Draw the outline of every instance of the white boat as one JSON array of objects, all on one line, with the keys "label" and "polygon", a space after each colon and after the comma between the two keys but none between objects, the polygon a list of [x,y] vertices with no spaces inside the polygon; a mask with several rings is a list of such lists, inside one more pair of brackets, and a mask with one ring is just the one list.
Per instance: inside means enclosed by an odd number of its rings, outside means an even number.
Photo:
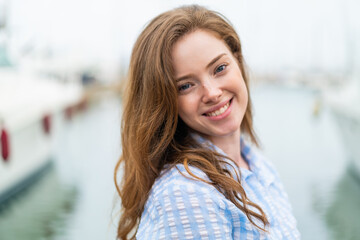
[{"label": "white boat", "polygon": [[327,103],[331,108],[338,126],[344,145],[345,149],[347,153],[347,158],[355,165],[356,171],[360,174],[360,79],[353,77],[343,88],[339,89],[339,88],[324,92],[324,98]]},{"label": "white boat", "polygon": [[57,117],[64,117],[64,111],[70,106],[76,105],[82,99],[82,88],[73,84],[65,84],[27,74],[23,74],[12,69],[8,69],[0,68],[0,131],[1,135],[0,154],[0,203],[4,201],[17,192],[29,183],[50,163],[53,137],[60,129],[56,129],[59,125],[53,124]]}]

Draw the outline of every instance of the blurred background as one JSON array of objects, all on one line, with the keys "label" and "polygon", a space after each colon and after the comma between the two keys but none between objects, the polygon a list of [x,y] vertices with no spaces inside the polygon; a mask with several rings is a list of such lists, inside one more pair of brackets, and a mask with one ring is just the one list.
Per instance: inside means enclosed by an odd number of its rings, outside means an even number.
[{"label": "blurred background", "polygon": [[265,154],[276,166],[286,187],[303,239],[360,239],[360,114],[360,2],[353,0],[315,0],[311,1],[259,0],[216,1],[136,0],[0,0],[0,231],[0,240],[65,239],[115,239],[119,207],[119,203],[113,182],[113,169],[120,155],[121,95],[133,44],[147,22],[161,12],[185,4],[197,3],[222,13],[233,23],[241,39],[251,81],[251,94],[255,111],[254,122]]}]

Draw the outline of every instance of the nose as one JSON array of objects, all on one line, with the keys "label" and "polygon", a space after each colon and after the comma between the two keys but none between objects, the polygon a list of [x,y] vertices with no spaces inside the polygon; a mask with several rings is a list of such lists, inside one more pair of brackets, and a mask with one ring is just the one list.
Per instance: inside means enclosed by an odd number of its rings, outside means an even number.
[{"label": "nose", "polygon": [[208,80],[202,84],[203,92],[202,100],[204,103],[213,102],[217,102],[219,101],[222,94],[222,89],[215,83],[211,80]]}]

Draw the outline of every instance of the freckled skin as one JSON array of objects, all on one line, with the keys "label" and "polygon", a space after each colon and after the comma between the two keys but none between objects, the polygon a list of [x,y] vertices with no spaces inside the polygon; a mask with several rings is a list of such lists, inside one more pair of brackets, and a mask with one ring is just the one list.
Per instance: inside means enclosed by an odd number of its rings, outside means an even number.
[{"label": "freckled skin", "polygon": [[[179,116],[188,126],[215,142],[224,143],[231,139],[240,139],[240,126],[245,113],[248,102],[248,93],[239,67],[235,58],[224,42],[211,33],[203,30],[196,30],[196,31],[186,35],[177,41],[174,46],[172,51],[172,55],[175,72],[175,78],[179,79],[185,76],[190,76],[177,82],[179,88],[178,101]],[[203,114],[214,108],[231,100],[230,113],[223,118],[215,120]],[[214,58],[221,56],[216,62],[209,66],[208,65]]]}]

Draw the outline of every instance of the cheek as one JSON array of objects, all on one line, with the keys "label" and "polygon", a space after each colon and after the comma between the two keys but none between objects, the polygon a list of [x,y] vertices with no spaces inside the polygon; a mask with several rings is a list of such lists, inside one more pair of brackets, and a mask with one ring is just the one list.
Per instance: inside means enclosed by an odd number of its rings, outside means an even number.
[{"label": "cheek", "polygon": [[195,119],[197,115],[197,105],[193,98],[187,95],[188,96],[183,96],[179,98],[178,99],[178,110],[179,116],[182,120],[188,124],[195,120]]},{"label": "cheek", "polygon": [[246,87],[244,83],[240,90],[240,96],[242,103],[243,106],[247,106],[248,102],[248,92]]},{"label": "cheek", "polygon": [[191,103],[190,105],[186,98],[178,98],[178,110],[180,118],[183,119],[183,120],[187,118],[187,117],[191,112]]},{"label": "cheek", "polygon": [[242,110],[246,112],[246,110],[248,106],[248,92],[245,86],[244,87],[242,90],[241,103],[241,108],[244,109]]},{"label": "cheek", "polygon": [[234,91],[236,91],[240,102],[241,107],[246,107],[248,103],[248,92],[244,81],[241,75],[239,74],[238,73],[237,78],[238,79],[235,84],[234,82],[233,89],[237,89]]},{"label": "cheek", "polygon": [[248,92],[245,84],[243,81],[241,88],[241,93],[243,97],[244,100],[245,98],[247,102],[248,96]]},{"label": "cheek", "polygon": [[244,80],[240,72],[240,70],[238,74],[238,79],[239,79],[241,80],[237,83],[238,85],[238,90],[241,95],[242,95],[242,99],[247,99],[248,95],[248,93],[246,85]]}]

